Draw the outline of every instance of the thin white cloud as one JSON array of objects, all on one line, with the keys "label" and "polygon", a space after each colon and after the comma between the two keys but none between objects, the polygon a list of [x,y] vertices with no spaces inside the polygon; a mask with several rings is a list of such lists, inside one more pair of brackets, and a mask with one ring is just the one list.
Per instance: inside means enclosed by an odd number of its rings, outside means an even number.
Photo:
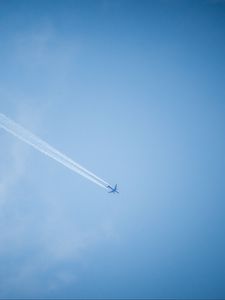
[{"label": "thin white cloud", "polygon": [[[13,45],[12,56],[16,64],[29,70],[34,70],[38,68],[43,68],[49,72],[53,75],[60,76],[66,72],[71,69],[79,51],[81,46],[81,42],[75,37],[72,39],[67,39],[62,36],[56,35],[54,27],[50,22],[46,23],[44,22],[37,28],[32,28],[31,30],[27,30],[27,32],[18,32],[13,41]],[[58,69],[58,73],[54,75],[55,69]]]},{"label": "thin white cloud", "polygon": [[22,178],[25,171],[25,159],[27,152],[25,148],[19,143],[16,141],[12,140],[9,146],[8,154],[9,156],[8,161],[11,161],[10,165],[9,165],[6,173],[4,169],[0,171],[1,178],[0,187],[0,203],[3,204],[7,199],[8,195],[15,184]]},{"label": "thin white cloud", "polygon": [[[11,195],[11,191],[18,188],[17,184],[27,173],[26,161],[30,148],[15,139],[10,139],[12,142],[4,146],[10,149],[11,164],[7,169],[7,173],[2,174],[1,189],[0,195],[5,210],[12,212],[9,221],[3,211],[1,220],[0,251],[0,259],[12,257],[20,257],[20,253],[26,253],[21,262],[10,269],[6,276],[1,276],[0,291],[7,291],[13,285],[18,294],[29,295],[35,291],[39,291],[43,284],[42,274],[49,274],[49,278],[46,282],[45,290],[50,292],[59,290],[64,287],[74,284],[79,280],[77,272],[71,274],[71,269],[64,266],[68,261],[71,265],[74,262],[85,263],[85,257],[90,249],[105,240],[115,239],[113,225],[109,220],[105,218],[94,226],[83,228],[78,224],[74,218],[68,217],[64,210],[64,205],[61,199],[57,199],[57,190],[49,191],[42,194],[42,199],[35,199],[40,202],[42,211],[32,211],[32,215],[21,209],[17,209],[20,205],[17,198],[12,199]],[[24,284],[28,282],[30,283],[25,289]],[[25,115],[19,118],[25,120]],[[48,200],[49,197],[55,200]]]},{"label": "thin white cloud", "polygon": [[[0,200],[5,207],[2,211],[0,239],[0,259],[7,263],[7,274],[1,273],[0,291],[10,291],[12,285],[19,294],[25,295],[43,289],[55,291],[79,281],[78,274],[67,267],[67,263],[78,262],[82,264],[89,250],[104,241],[115,238],[113,226],[105,215],[106,221],[99,220],[93,225],[83,227],[75,219],[64,214],[64,203],[57,193],[57,189],[53,191],[42,186],[40,190],[47,189],[44,191],[34,190],[34,199],[26,199],[31,207],[36,204],[31,202],[37,200],[40,210],[31,209],[27,214],[26,203],[18,203],[16,193],[22,191],[24,186],[18,187],[17,183],[27,178],[27,159],[32,152],[31,148],[10,137],[11,142],[6,145],[11,159],[6,171],[0,170]],[[50,25],[47,30],[43,27],[36,30],[19,33],[15,38],[15,43],[11,55],[15,65],[33,71],[34,77],[38,68],[43,68],[40,74],[45,76],[45,71],[50,73],[45,77],[49,79],[48,90],[42,92],[44,98],[34,100],[35,95],[29,98],[29,93],[21,89],[8,91],[6,101],[12,101],[12,111],[20,110],[18,121],[35,132],[40,132],[44,129],[40,123],[41,116],[48,113],[49,105],[55,104],[55,85],[67,87],[67,77],[76,59],[76,53],[79,46],[74,40],[68,41],[58,36],[56,38]],[[8,86],[0,85],[0,92],[5,93]],[[48,274],[45,287],[43,287],[43,274]],[[15,259],[16,263],[12,266],[6,261]],[[5,211],[10,212],[10,218],[8,221]],[[25,72],[23,79],[27,76],[31,72]],[[25,198],[31,196],[24,191]],[[15,117],[15,113],[9,115]],[[53,95],[52,100],[49,94]],[[6,105],[9,111],[10,107]]]}]

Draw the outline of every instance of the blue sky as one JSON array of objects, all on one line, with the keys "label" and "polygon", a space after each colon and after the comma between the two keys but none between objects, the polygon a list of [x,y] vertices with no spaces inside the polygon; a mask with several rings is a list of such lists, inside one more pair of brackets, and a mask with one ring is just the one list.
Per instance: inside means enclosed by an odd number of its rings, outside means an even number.
[{"label": "blue sky", "polygon": [[0,298],[57,298],[225,298],[225,220],[224,216],[225,202],[225,138],[225,2],[220,0],[190,1],[107,1],[9,1],[0,1],[0,111],[29,129],[88,169],[112,184],[119,183],[120,195],[110,195],[94,184],[72,172],[1,130],[0,136]]}]

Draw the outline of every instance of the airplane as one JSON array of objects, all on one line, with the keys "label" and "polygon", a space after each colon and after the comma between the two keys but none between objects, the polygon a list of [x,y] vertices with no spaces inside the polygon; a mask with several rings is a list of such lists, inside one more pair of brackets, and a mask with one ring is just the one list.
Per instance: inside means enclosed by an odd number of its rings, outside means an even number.
[{"label": "airplane", "polygon": [[106,187],[111,190],[107,193],[119,193],[119,191],[117,189],[117,183],[114,188],[109,185]]}]

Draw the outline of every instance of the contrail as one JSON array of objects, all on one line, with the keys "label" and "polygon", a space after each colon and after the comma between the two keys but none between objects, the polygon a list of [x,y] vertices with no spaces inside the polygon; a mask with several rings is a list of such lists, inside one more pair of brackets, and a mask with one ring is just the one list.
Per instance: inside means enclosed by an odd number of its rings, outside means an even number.
[{"label": "contrail", "polygon": [[0,113],[0,126],[8,132],[30,145],[39,151],[50,157],[63,165],[68,168],[103,188],[108,189],[110,184],[98,177],[93,173],[89,171],[71,159],[56,149],[51,146],[47,143],[18,124],[4,115]]}]

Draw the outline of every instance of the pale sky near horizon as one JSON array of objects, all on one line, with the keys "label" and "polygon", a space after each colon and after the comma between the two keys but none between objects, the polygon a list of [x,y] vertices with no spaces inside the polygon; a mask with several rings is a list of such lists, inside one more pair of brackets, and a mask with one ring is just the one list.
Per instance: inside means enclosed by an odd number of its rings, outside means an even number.
[{"label": "pale sky near horizon", "polygon": [[0,131],[0,298],[184,298],[225,298],[225,220],[224,216],[225,202],[225,26],[225,2],[220,0],[185,1],[165,0],[154,1],[112,0],[77,1],[29,0],[24,1],[0,0],[0,112],[15,120],[79,163],[111,184],[119,184],[120,195],[111,195],[99,187],[43,155],[4,131]]}]

